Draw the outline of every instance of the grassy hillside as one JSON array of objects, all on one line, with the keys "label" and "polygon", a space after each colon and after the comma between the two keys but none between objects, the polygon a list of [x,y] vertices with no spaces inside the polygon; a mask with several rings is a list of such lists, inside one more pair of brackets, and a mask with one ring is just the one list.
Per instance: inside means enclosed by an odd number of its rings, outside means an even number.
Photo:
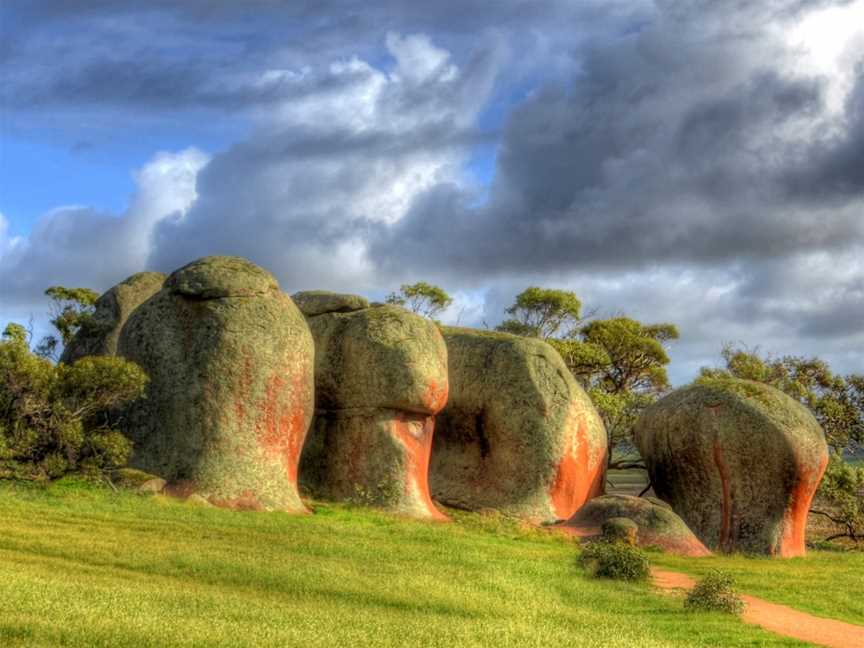
[{"label": "grassy hillside", "polygon": [[[4,646],[386,646],[645,646],[796,646],[800,644],[720,616],[686,614],[676,598],[652,593],[648,585],[628,585],[585,578],[574,563],[578,548],[574,541],[490,517],[458,513],[455,524],[416,523],[365,510],[318,504],[313,516],[228,512],[65,481],[46,489],[0,483],[0,644]],[[815,593],[810,599],[840,597],[840,589],[852,584],[848,571],[864,573],[859,555],[815,555],[819,569],[808,575],[805,590]],[[785,578],[786,563],[771,563],[772,578]],[[756,575],[752,584],[754,592],[769,580]],[[859,603],[844,609],[847,616],[861,612]],[[787,571],[797,579],[803,572],[794,565]],[[691,561],[683,561],[677,568],[692,569]],[[777,601],[789,595],[778,591]]]}]

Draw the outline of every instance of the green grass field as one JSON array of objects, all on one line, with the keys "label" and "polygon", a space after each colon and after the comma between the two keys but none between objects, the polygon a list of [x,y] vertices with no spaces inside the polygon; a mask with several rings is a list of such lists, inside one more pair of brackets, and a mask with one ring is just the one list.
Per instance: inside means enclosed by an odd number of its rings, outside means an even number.
[{"label": "green grass field", "polygon": [[[685,613],[678,598],[654,593],[648,585],[632,585],[586,578],[575,564],[579,546],[572,540],[493,517],[459,513],[452,524],[416,523],[372,511],[318,504],[314,515],[238,513],[106,489],[71,480],[46,488],[0,483],[0,646],[551,646],[801,646],[728,617]],[[750,592],[848,620],[861,620],[860,575],[864,573],[864,555],[816,553],[805,561],[747,561],[743,559],[680,560],[651,554],[656,564],[696,573],[718,560],[737,571]]]}]

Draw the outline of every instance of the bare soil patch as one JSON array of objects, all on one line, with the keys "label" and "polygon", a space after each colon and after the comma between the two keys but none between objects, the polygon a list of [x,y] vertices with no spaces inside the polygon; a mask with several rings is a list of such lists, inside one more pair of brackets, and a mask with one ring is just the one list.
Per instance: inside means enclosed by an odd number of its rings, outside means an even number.
[{"label": "bare soil patch", "polygon": [[[785,636],[832,648],[864,648],[864,627],[835,620],[819,617],[782,605],[771,603],[757,597],[743,594],[742,598],[747,605],[741,617],[745,622],[760,626],[767,630]],[[695,580],[684,573],[653,569],[652,578],[655,585],[664,591],[686,590],[695,586]]]}]

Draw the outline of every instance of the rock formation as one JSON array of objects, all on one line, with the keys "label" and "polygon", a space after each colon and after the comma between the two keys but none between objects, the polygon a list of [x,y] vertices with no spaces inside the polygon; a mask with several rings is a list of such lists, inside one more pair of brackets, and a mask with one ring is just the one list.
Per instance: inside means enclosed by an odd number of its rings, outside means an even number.
[{"label": "rock formation", "polygon": [[450,398],[437,420],[429,479],[434,497],[447,505],[472,510],[490,508],[538,522],[569,518],[585,501],[603,492],[607,445],[605,428],[594,407],[554,349],[543,341],[507,334],[461,328],[442,327],[449,357]]},{"label": "rock formation", "polygon": [[313,411],[313,342],[303,316],[269,273],[248,261],[235,257],[204,257],[170,274],[161,290],[134,310],[121,330],[117,353],[141,365],[151,378],[146,395],[125,413],[123,428],[135,445],[131,466],[165,477],[168,491],[184,495],[195,491],[216,505],[238,508],[303,511],[296,485],[299,456]]},{"label": "rock formation", "polygon": [[811,501],[827,464],[828,454],[823,432],[811,413],[803,406],[778,390],[764,384],[734,379],[714,380],[677,390],[645,411],[636,424],[636,441],[648,468],[654,490],[660,498],[668,502],[707,546],[725,552],[759,553],[784,557],[803,555],[805,551],[805,528]]},{"label": "rock formation", "polygon": [[608,495],[592,499],[575,513],[561,528],[570,533],[581,536],[609,535],[610,531],[606,526],[624,519],[632,521],[636,526],[636,545],[643,547],[654,546],[673,554],[696,557],[709,555],[711,553],[687,526],[685,522],[666,505],[649,499],[622,495]]},{"label": "rock formation", "polygon": [[95,304],[95,310],[92,318],[84,323],[76,335],[65,348],[60,360],[69,365],[84,356],[108,356],[115,355],[121,330],[133,310],[160,290],[165,280],[165,275],[154,272],[142,272],[133,275],[110,289],[98,298]]},{"label": "rock formation", "polygon": [[327,291],[318,290],[298,292],[292,295],[292,300],[306,317],[311,317],[327,313],[340,313],[351,312],[367,308],[371,305],[364,297],[350,294],[343,294]]},{"label": "rock formation", "polygon": [[428,484],[428,467],[435,416],[448,400],[447,349],[434,323],[396,306],[369,307],[363,298],[314,292],[293,295],[304,310],[315,342],[316,415],[301,458],[301,486],[316,497],[369,504],[416,517],[444,519],[430,499]]}]

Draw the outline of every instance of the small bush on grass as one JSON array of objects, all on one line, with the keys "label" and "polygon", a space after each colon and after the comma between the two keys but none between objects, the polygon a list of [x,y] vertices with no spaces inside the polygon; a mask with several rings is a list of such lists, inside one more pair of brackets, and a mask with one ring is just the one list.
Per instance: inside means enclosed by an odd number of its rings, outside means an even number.
[{"label": "small bush on grass", "polygon": [[744,608],[744,603],[734,588],[734,578],[728,573],[721,570],[712,570],[689,591],[684,604],[685,609],[696,611],[717,611],[730,614],[740,615]]},{"label": "small bush on grass", "polygon": [[644,552],[637,548],[623,543],[595,542],[584,548],[578,559],[580,566],[594,576],[619,580],[632,581],[645,581],[649,574],[649,561]]}]

